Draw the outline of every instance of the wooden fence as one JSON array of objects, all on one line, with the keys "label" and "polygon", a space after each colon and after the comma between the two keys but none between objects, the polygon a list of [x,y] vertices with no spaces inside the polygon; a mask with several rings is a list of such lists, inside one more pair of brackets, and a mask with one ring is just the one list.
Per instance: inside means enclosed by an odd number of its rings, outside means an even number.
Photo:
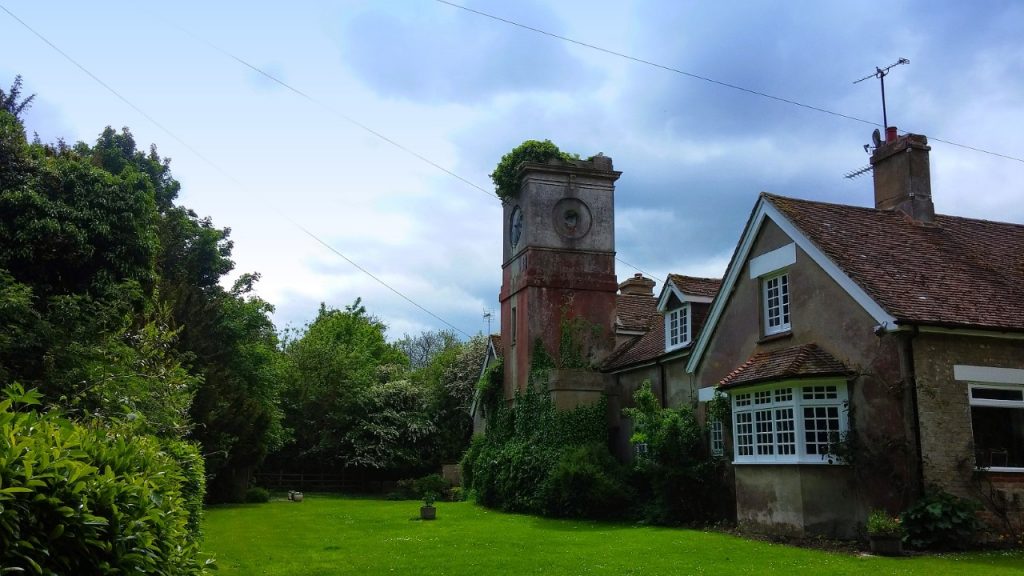
[{"label": "wooden fence", "polygon": [[255,473],[254,484],[275,491],[293,490],[313,492],[380,492],[386,483],[380,480],[370,478],[360,472],[346,473],[296,473],[280,471],[276,472],[265,472]]}]

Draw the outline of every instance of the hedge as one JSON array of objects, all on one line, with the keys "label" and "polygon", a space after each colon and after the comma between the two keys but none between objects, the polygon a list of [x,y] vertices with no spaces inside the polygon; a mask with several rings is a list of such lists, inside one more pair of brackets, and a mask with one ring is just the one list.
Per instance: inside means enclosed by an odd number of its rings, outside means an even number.
[{"label": "hedge", "polygon": [[[14,387],[7,389],[7,398],[0,402],[0,571],[43,575],[72,574],[128,574],[193,575],[205,573],[205,564],[199,559],[198,520],[194,499],[203,491],[197,484],[196,472],[202,470],[185,446],[177,444],[175,456],[168,453],[154,437],[139,436],[97,425],[82,425],[55,414],[26,410],[38,401],[37,394]],[[184,473],[178,461],[192,461],[192,468]]]}]

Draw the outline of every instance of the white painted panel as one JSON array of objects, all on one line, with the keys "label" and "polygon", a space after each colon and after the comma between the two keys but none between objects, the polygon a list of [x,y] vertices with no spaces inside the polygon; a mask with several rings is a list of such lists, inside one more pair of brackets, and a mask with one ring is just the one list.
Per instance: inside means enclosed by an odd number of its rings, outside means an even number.
[{"label": "white painted panel", "polygon": [[1024,384],[1024,369],[1012,369],[981,366],[961,365],[954,365],[954,378],[959,381],[967,381],[983,383],[1006,384]]},{"label": "white painted panel", "polygon": [[699,402],[707,402],[711,401],[714,397],[717,387],[706,387],[698,389],[698,398]]},{"label": "white painted panel", "polygon": [[755,279],[795,263],[796,257],[795,243],[789,244],[751,259],[749,267],[751,279]]}]

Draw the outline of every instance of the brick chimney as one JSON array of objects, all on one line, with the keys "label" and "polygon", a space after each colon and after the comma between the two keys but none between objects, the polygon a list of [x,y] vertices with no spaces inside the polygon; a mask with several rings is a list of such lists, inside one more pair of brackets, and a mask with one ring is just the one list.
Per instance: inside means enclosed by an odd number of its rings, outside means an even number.
[{"label": "brick chimney", "polygon": [[626,280],[619,284],[618,287],[620,294],[625,295],[654,296],[654,291],[655,281],[644,277],[641,273],[636,273],[633,277]]},{"label": "brick chimney", "polygon": [[895,128],[889,128],[885,143],[880,144],[871,157],[870,162],[873,168],[875,203],[877,209],[901,211],[916,222],[931,224],[934,220],[934,207],[931,194],[929,156],[930,147],[925,136],[914,134],[897,136]]}]

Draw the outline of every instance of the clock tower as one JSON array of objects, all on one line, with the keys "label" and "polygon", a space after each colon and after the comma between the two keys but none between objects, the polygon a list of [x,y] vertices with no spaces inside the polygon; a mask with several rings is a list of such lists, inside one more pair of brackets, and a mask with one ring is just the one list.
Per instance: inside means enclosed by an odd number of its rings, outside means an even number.
[{"label": "clock tower", "polygon": [[[617,284],[615,273],[614,228],[614,184],[621,173],[613,170],[611,158],[599,155],[586,161],[553,160],[548,163],[524,163],[518,168],[519,191],[504,202],[502,286],[500,294],[502,339],[504,349],[505,397],[510,400],[516,390],[525,390],[528,384],[536,346],[541,346],[557,368],[579,368],[581,364],[596,365],[613,350]],[[604,376],[594,371],[553,369],[548,385],[558,407],[567,408],[597,400],[604,391]]]}]

